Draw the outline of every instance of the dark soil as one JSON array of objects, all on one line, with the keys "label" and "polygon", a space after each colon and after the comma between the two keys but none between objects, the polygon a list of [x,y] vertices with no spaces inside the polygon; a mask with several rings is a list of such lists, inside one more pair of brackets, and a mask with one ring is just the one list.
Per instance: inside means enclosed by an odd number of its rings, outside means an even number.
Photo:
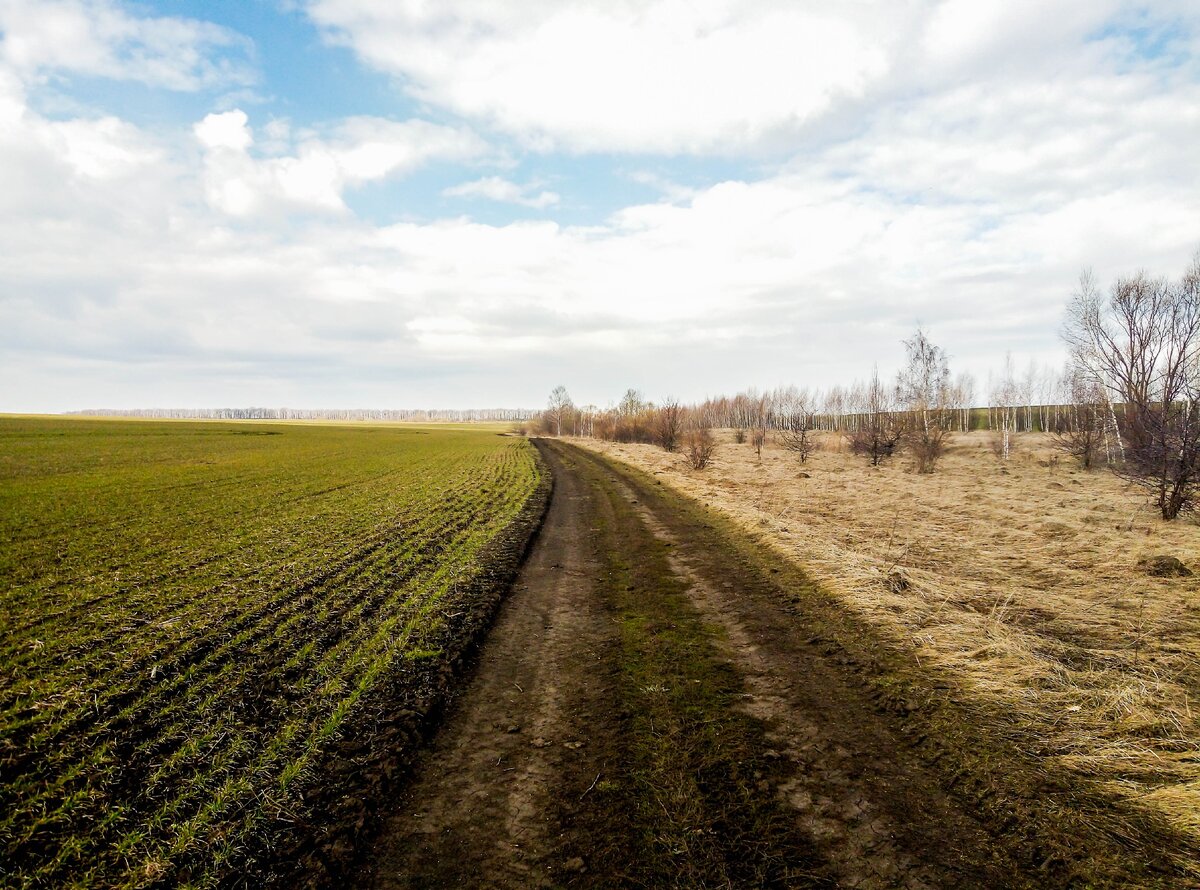
[{"label": "dark soil", "polygon": [[913,680],[864,627],[857,627],[795,567],[760,552],[728,523],[645,476],[558,441],[537,442],[556,480],[552,502],[538,538],[462,692],[436,738],[417,760],[412,780],[393,798],[383,832],[349,885],[365,887],[795,887],[922,888],[1178,886],[1169,863],[1130,860],[1121,841],[1091,827],[1086,809],[1072,813],[1071,792],[1041,781],[1004,742],[978,734],[951,702],[938,701],[927,676]]}]

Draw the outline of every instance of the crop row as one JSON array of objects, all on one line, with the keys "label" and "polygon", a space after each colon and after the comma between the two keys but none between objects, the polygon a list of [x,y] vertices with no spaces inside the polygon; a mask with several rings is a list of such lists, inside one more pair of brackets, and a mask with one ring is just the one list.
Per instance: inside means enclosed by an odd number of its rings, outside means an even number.
[{"label": "crop row", "polygon": [[3,509],[0,605],[8,617],[0,652],[0,883],[13,886],[141,887],[175,885],[211,886],[262,850],[264,827],[302,816],[317,764],[355,724],[355,715],[382,682],[392,683],[420,657],[463,585],[484,570],[477,557],[519,514],[539,481],[536,460],[527,443],[486,433],[403,429],[9,420],[0,422],[6,457],[0,500]]}]

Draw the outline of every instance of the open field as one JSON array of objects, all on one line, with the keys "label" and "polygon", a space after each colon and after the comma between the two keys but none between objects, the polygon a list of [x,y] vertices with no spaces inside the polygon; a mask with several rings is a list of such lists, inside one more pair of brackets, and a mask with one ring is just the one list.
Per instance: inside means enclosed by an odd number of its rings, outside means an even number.
[{"label": "open field", "polygon": [[734,519],[743,529],[805,567],[838,604],[847,607],[942,686],[971,725],[961,726],[964,746],[977,729],[1003,739],[1045,775],[1062,777],[1081,802],[1090,791],[1118,804],[1089,811],[1107,834],[1147,850],[1139,825],[1160,825],[1176,839],[1162,841],[1194,875],[1200,841],[1200,715],[1192,699],[1200,700],[1200,580],[1151,577],[1136,564],[1144,557],[1168,553],[1200,569],[1200,531],[1190,520],[1164,524],[1140,493],[1105,472],[1083,473],[1055,454],[1041,434],[1019,435],[1007,466],[992,453],[985,432],[956,437],[951,451],[932,477],[913,474],[904,456],[877,470],[849,454],[832,435],[802,469],[795,456],[769,444],[759,464],[751,447],[723,436],[712,466],[700,473],[687,468],[684,458],[649,446],[576,441],[645,470]]},{"label": "open field", "polygon": [[267,882],[273,861],[335,860],[348,830],[365,819],[364,803],[410,749],[459,649],[481,630],[535,523],[547,490],[536,452],[527,442],[486,431],[435,428],[0,418],[0,886],[79,887],[213,886],[236,874],[251,885]]}]

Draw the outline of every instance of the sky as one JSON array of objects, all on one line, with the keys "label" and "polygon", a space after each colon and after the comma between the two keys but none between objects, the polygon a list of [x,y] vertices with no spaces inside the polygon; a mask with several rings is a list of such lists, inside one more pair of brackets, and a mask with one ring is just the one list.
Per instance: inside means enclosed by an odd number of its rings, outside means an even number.
[{"label": "sky", "polygon": [[1102,282],[1141,270],[1178,277],[1200,244],[1200,6],[1193,0],[907,0],[826,2],[757,0],[0,0],[0,412],[48,412],[105,407],[539,407],[558,383],[580,404],[609,405],[631,386],[658,400],[795,384],[822,387],[895,370],[918,323],[982,389],[1005,360],[1060,365],[1063,310],[1084,267]]}]

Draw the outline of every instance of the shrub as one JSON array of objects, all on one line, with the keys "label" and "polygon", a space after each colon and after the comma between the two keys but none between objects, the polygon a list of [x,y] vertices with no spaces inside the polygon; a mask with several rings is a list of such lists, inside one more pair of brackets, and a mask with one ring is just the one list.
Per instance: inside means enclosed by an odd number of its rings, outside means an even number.
[{"label": "shrub", "polygon": [[782,416],[777,439],[784,448],[797,454],[802,464],[806,462],[808,457],[815,448],[814,429],[814,413],[804,409],[799,409]]},{"label": "shrub", "polygon": [[655,442],[667,452],[675,452],[679,446],[679,438],[683,415],[682,409],[678,401],[673,399],[669,399],[658,409],[655,419]]},{"label": "shrub", "polygon": [[877,466],[885,459],[892,456],[902,443],[904,436],[903,424],[895,409],[892,395],[879,379],[878,371],[876,368],[863,393],[855,427],[848,436],[852,453],[868,456],[872,466]]},{"label": "shrub", "polygon": [[716,447],[715,441],[710,430],[706,428],[689,431],[685,438],[686,451],[689,464],[693,469],[701,470],[707,467],[710,462]]},{"label": "shrub", "polygon": [[909,437],[909,447],[916,461],[916,469],[919,474],[928,474],[933,473],[937,463],[945,453],[949,438],[949,431],[939,423],[927,427],[919,427],[912,432]]}]

